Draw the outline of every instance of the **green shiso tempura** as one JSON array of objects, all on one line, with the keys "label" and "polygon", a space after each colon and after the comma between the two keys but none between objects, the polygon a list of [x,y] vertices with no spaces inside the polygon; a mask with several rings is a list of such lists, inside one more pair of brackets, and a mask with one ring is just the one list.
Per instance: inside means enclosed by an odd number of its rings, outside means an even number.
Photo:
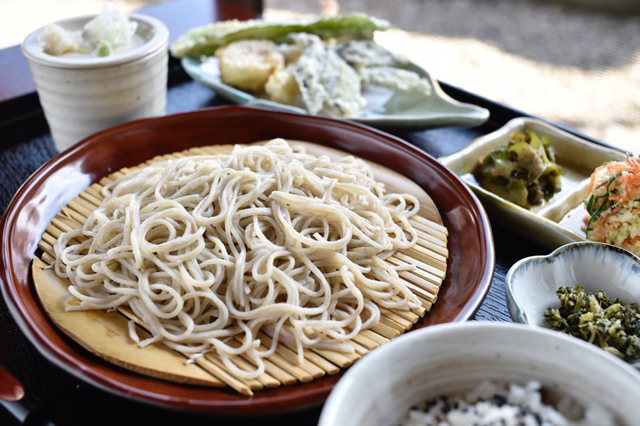
[{"label": "green shiso tempura", "polygon": [[495,150],[481,159],[474,173],[476,179],[482,187],[509,201],[527,209],[540,204],[561,190],[561,177],[564,173],[564,169],[556,163],[554,150],[546,136],[540,137],[532,131],[528,130],[524,132],[517,132],[512,135],[508,144]]},{"label": "green shiso tempura", "polygon": [[576,337],[598,346],[610,353],[630,363],[640,362],[640,309],[637,303],[625,305],[618,299],[612,299],[601,291],[594,294],[585,292],[583,286],[577,285],[575,289],[571,287],[561,287],[556,292],[561,302],[560,309],[547,308],[544,318],[548,325],[553,329]]},{"label": "green shiso tempura", "polygon": [[173,43],[171,47],[171,54],[178,58],[208,56],[213,55],[217,49],[234,41],[252,39],[269,40],[279,43],[290,43],[289,34],[302,32],[316,35],[323,39],[331,38],[352,40],[357,39],[372,39],[374,31],[385,30],[390,26],[387,21],[368,16],[364,14],[346,14],[329,17],[307,20],[294,20],[286,22],[272,22],[261,20],[251,20],[245,21],[233,20],[219,22],[195,28],[189,31]]}]

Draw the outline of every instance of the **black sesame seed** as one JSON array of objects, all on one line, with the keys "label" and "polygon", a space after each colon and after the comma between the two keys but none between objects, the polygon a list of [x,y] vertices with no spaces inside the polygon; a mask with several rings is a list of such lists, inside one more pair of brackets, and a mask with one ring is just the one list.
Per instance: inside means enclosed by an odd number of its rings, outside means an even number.
[{"label": "black sesame seed", "polygon": [[504,396],[500,395],[495,395],[493,398],[493,404],[494,402],[497,406],[501,407],[507,403],[507,399]]}]

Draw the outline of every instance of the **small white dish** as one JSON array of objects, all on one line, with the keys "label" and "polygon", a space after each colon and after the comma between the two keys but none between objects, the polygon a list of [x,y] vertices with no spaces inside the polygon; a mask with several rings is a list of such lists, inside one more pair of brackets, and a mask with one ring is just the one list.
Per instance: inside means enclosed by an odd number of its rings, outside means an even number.
[{"label": "small white dish", "polygon": [[412,406],[435,397],[469,391],[485,380],[496,382],[525,384],[530,381],[538,381],[544,389],[557,397],[567,396],[583,407],[596,403],[614,416],[620,426],[638,425],[638,397],[640,390],[640,377],[631,366],[590,344],[563,334],[540,328],[508,323],[466,322],[437,325],[405,334],[374,350],[349,369],[332,391],[322,410],[319,426],[359,426],[372,425],[389,426],[399,424]]},{"label": "small white dish", "polygon": [[613,298],[618,298],[626,304],[636,302],[640,303],[640,258],[621,248],[608,244],[592,242],[579,242],[565,245],[546,256],[535,256],[522,259],[512,266],[506,275],[505,288],[508,307],[512,320],[529,325],[548,328],[543,318],[547,307],[558,308],[561,304],[556,294],[558,288],[567,286],[574,287],[579,284],[588,292],[594,293],[600,291]]},{"label": "small white dish", "polygon": [[[474,192],[482,202],[492,220],[505,226],[524,237],[552,250],[564,244],[586,240],[583,219],[587,214],[582,202],[586,196],[591,174],[596,168],[609,161],[624,161],[627,154],[619,150],[599,145],[578,137],[540,120],[522,117],[511,120],[500,129],[476,139],[465,148],[455,153],[438,159],[443,164],[459,176]],[[532,130],[539,136],[546,135],[555,151],[557,163],[564,168],[565,174],[561,177],[562,189],[549,200],[538,206],[533,206],[530,210],[519,206],[481,187],[473,175],[476,166],[481,158],[498,148],[507,145],[513,133],[527,131]]]}]

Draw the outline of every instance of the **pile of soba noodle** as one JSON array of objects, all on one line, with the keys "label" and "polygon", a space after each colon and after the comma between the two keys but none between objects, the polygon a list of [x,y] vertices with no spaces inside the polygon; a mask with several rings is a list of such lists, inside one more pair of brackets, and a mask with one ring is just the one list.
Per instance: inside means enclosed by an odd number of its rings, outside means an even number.
[{"label": "pile of soba noodle", "polygon": [[[383,184],[374,181],[370,167],[363,161],[349,156],[337,161],[306,154],[301,147],[292,148],[285,140],[277,139],[262,145],[236,146],[231,154],[192,156],[153,163],[125,175],[104,187],[104,202],[87,220],[83,228],[62,234],[55,245],[55,273],[70,280],[69,292],[81,302],[68,310],[113,309],[127,305],[147,326],[152,337],[141,341],[132,322],[129,329],[131,337],[141,346],[160,341],[194,359],[208,352],[218,353],[229,370],[242,377],[255,377],[264,371],[263,358],[275,352],[279,340],[296,348],[301,359],[305,346],[351,352],[353,347],[345,343],[363,329],[377,324],[380,316],[379,306],[407,308],[420,304],[386,259],[399,249],[410,247],[417,237],[407,219],[418,210],[418,201],[410,195],[385,194]],[[254,370],[241,369],[232,359],[241,353],[252,362]],[[260,346],[259,332],[273,337],[270,347]]]}]

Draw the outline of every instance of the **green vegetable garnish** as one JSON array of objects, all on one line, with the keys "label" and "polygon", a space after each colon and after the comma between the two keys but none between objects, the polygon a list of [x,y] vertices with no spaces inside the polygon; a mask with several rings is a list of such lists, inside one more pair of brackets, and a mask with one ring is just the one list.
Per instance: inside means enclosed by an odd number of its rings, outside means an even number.
[{"label": "green vegetable garnish", "polygon": [[610,353],[630,363],[640,360],[640,309],[637,303],[625,305],[618,299],[608,298],[604,292],[600,291],[594,294],[584,292],[584,288],[578,284],[575,289],[570,287],[561,287],[556,292],[561,302],[560,309],[547,308],[543,318],[551,328],[581,339],[598,346]]},{"label": "green vegetable garnish", "polygon": [[524,208],[529,208],[533,205],[537,205],[548,199],[561,190],[561,177],[564,173],[564,169],[555,162],[555,153],[546,136],[541,137],[529,130],[524,133],[518,132],[513,134],[506,147],[500,147],[483,158],[474,172],[475,177],[482,187]]},{"label": "green vegetable garnish", "polygon": [[335,38],[339,40],[366,39],[371,39],[375,30],[386,30],[390,26],[388,22],[361,14],[346,14],[325,18],[320,18],[312,20],[280,22],[272,22],[257,20],[240,21],[236,20],[224,21],[195,28],[183,35],[171,45],[171,54],[178,58],[189,57],[212,56],[218,48],[237,40],[254,39],[272,40],[276,43],[290,42],[287,35],[297,32],[304,32],[314,34],[324,39]]},{"label": "green vegetable garnish", "polygon": [[95,56],[98,57],[107,57],[112,55],[113,53],[113,49],[112,44],[108,41],[101,41],[96,48],[95,52]]},{"label": "green vegetable garnish", "polygon": [[593,193],[588,200],[584,201],[586,205],[586,209],[590,216],[589,221],[586,227],[586,231],[587,233],[593,230],[593,224],[597,222],[605,211],[613,209],[617,205],[617,201],[611,198],[614,194],[612,191],[611,186],[623,173],[618,173],[598,185],[596,189],[606,186],[606,191],[602,194],[597,196]]}]

